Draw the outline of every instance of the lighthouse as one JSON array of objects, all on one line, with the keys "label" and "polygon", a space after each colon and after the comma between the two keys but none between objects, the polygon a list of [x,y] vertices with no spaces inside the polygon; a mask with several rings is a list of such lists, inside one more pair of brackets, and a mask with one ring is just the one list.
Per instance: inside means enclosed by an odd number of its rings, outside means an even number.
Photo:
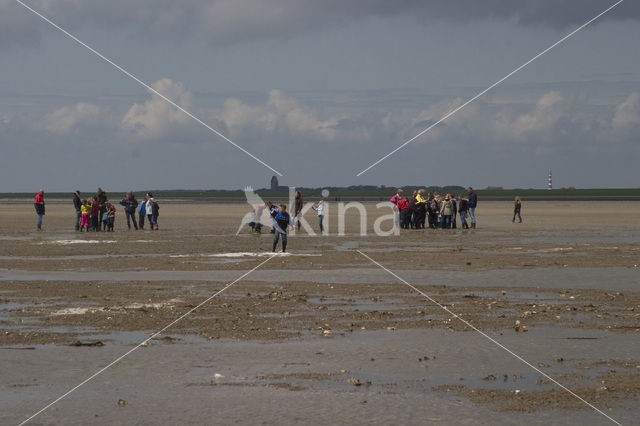
[{"label": "lighthouse", "polygon": [[548,190],[552,190],[552,171],[553,170],[549,169],[548,178]]}]

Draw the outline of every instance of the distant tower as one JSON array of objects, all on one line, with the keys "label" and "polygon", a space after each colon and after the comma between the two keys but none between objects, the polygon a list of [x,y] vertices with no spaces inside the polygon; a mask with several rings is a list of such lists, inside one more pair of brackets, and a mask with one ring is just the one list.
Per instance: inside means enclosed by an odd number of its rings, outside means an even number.
[{"label": "distant tower", "polygon": [[272,176],[270,184],[270,189],[273,190],[277,190],[279,186],[279,184],[277,176],[273,175],[275,176]]},{"label": "distant tower", "polygon": [[548,176],[548,190],[552,190],[552,171],[550,168]]}]

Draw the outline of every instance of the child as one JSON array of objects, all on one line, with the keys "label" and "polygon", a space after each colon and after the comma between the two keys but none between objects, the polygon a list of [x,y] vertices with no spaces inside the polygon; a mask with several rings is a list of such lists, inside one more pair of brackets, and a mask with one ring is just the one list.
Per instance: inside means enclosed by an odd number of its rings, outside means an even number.
[{"label": "child", "polygon": [[324,232],[323,221],[324,216],[325,204],[323,200],[320,200],[317,205],[318,206],[312,206],[312,208],[316,211],[317,211],[319,222],[320,232],[322,233]]},{"label": "child", "polygon": [[95,197],[91,197],[90,209],[90,213],[91,229],[95,232],[96,232],[100,231],[99,222],[100,206]]},{"label": "child", "polygon": [[82,232],[84,228],[88,233],[89,229],[89,215],[91,208],[86,199],[83,199],[80,206],[81,213],[80,232]]},{"label": "child", "polygon": [[274,219],[272,223],[272,228],[271,233],[275,233],[276,223],[275,217],[279,212],[279,208],[270,201],[269,202],[268,200],[267,205],[269,209],[270,216]]},{"label": "child", "polygon": [[251,230],[252,234],[256,235],[260,235],[261,233],[261,229],[263,225],[260,221],[261,216],[264,208],[264,205],[257,205],[254,210],[253,217],[253,218],[248,224],[251,228]]},{"label": "child", "polygon": [[290,215],[286,212],[287,207],[283,204],[281,204],[278,212],[275,217],[274,232],[274,238],[272,251],[275,252],[279,238],[282,236],[282,253],[286,252],[287,240],[287,230],[290,223]]},{"label": "child", "polygon": [[148,200],[146,196],[145,196],[138,206],[139,224],[140,229],[142,230],[144,229],[144,225],[146,213],[146,204]]},{"label": "child", "polygon": [[107,231],[109,232],[113,232],[114,230],[115,215],[116,209],[110,202],[107,202],[105,206],[106,210],[105,214],[107,215]]}]

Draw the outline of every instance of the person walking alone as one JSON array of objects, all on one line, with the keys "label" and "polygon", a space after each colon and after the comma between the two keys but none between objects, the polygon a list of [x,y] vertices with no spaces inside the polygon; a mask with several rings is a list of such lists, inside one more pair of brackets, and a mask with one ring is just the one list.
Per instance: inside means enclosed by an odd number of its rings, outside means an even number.
[{"label": "person walking alone", "polygon": [[37,230],[40,231],[42,230],[42,225],[43,217],[45,214],[45,209],[44,192],[41,188],[36,195],[34,199],[34,206],[36,213],[38,217],[37,222]]},{"label": "person walking alone", "polygon": [[475,191],[474,191],[472,187],[468,187],[468,209],[470,217],[471,223],[471,228],[475,230],[476,226],[475,210],[477,206],[477,195]]},{"label": "person walking alone", "polygon": [[514,212],[512,222],[515,222],[516,216],[518,217],[519,221],[519,223],[522,223],[521,212],[521,201],[519,196],[516,196],[514,200]]},{"label": "person walking alone", "polygon": [[291,219],[289,214],[287,212],[287,208],[285,204],[281,204],[278,212],[275,217],[274,232],[274,237],[272,251],[275,253],[279,239],[282,238],[282,253],[286,252],[287,240],[287,233],[288,227],[291,223]]}]

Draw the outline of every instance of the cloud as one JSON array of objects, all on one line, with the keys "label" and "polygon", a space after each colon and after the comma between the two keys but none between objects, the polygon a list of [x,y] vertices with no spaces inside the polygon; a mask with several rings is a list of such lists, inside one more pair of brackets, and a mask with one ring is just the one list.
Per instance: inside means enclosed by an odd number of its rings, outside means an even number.
[{"label": "cloud", "polygon": [[80,102],[72,106],[62,107],[51,113],[45,115],[42,121],[38,126],[42,129],[48,132],[60,135],[67,135],[78,130],[79,127],[85,127],[101,122],[102,110],[99,106],[92,104]]},{"label": "cloud", "polygon": [[632,92],[627,99],[616,107],[614,116],[613,117],[613,126],[615,130],[622,131],[627,131],[640,128],[640,91]]},{"label": "cloud", "polygon": [[[133,104],[121,120],[122,128],[136,136],[143,139],[155,138],[175,131],[177,127],[181,127],[192,123],[191,118],[152,91],[148,91],[152,98],[142,104]],[[188,111],[192,108],[193,95],[188,91],[183,83],[164,78],[153,83],[151,87]],[[192,125],[198,125],[194,121]]]},{"label": "cloud", "polygon": [[[139,34],[149,39],[178,40],[196,37],[204,39],[215,45],[226,45],[248,40],[258,40],[266,38],[285,38],[304,33],[352,23],[374,17],[385,19],[399,17],[416,20],[425,24],[436,22],[466,23],[485,19],[514,20],[522,25],[562,28],[581,24],[614,3],[600,0],[564,0],[560,6],[556,0],[489,0],[485,1],[469,0],[398,0],[393,2],[386,0],[188,0],[140,0],[133,2],[126,0],[88,0],[80,2],[76,0],[34,0],[30,5],[64,27],[72,30],[97,27],[112,31],[123,30]],[[0,0],[0,43],[35,42],[43,35],[43,24],[28,11],[12,0]],[[627,1],[609,14],[603,16],[602,20],[638,20],[640,16],[640,3]]]}]

